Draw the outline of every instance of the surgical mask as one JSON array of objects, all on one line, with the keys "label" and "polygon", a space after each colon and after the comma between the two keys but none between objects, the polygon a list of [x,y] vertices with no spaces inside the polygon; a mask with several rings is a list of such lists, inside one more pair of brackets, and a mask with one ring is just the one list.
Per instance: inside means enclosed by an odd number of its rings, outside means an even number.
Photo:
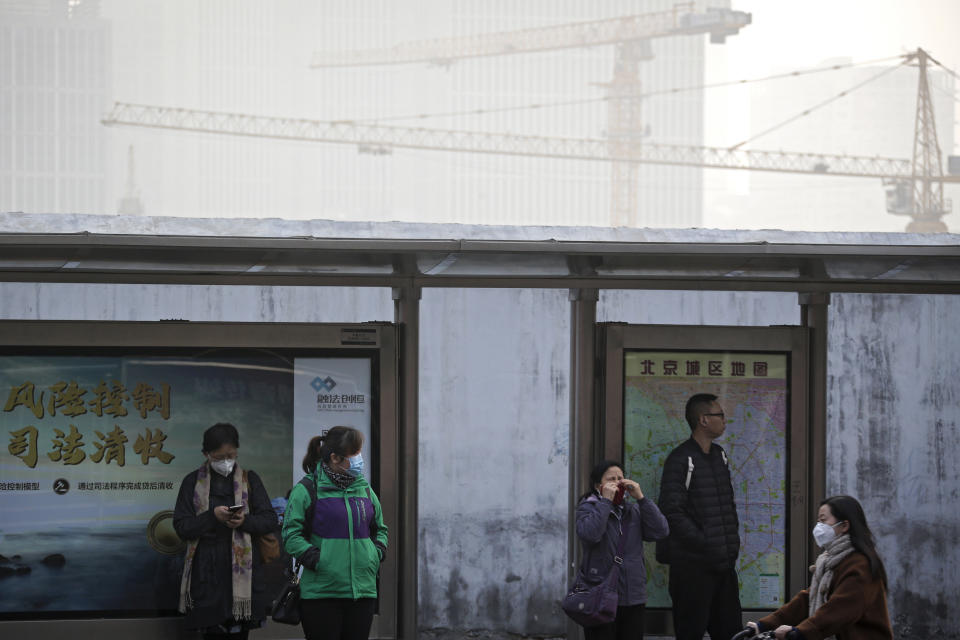
[{"label": "surgical mask", "polygon": [[214,471],[225,477],[230,475],[235,465],[236,459],[211,460],[209,462]]},{"label": "surgical mask", "polygon": [[826,524],[828,523],[818,522],[813,529],[812,534],[816,542],[819,547],[824,547],[836,538],[835,526],[842,523],[839,522],[834,525]]},{"label": "surgical mask", "polygon": [[358,455],[348,458],[350,463],[347,472],[354,477],[358,477],[362,475],[364,470],[364,461],[361,453],[356,454]]}]

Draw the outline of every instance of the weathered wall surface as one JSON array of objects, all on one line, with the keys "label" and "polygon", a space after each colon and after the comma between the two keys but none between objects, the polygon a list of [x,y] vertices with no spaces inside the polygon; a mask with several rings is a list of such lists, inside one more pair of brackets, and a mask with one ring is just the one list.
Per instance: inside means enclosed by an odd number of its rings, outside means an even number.
[{"label": "weathered wall surface", "polygon": [[181,320],[217,322],[340,322],[393,321],[393,304],[390,290],[383,288],[293,287],[166,285],[124,285],[0,283],[0,319],[47,320],[150,321],[176,319]]},{"label": "weathered wall surface", "polygon": [[422,302],[420,425],[420,628],[433,634],[463,637],[464,630],[491,630],[501,634],[556,634],[563,629],[555,604],[565,573],[569,355],[569,309],[566,290],[441,290],[424,290]]},{"label": "weathered wall surface", "polygon": [[[432,637],[461,638],[466,630],[492,637],[562,635],[567,624],[557,605],[564,589],[566,552],[569,383],[569,306],[567,290],[437,290],[424,290],[422,302],[420,428],[420,627]],[[801,315],[795,294],[608,291],[601,294],[598,310],[599,321],[665,324],[797,324]]]},{"label": "weathered wall surface", "polygon": [[800,325],[800,308],[797,295],[793,293],[767,293],[712,291],[706,292],[684,291],[633,291],[611,290],[601,292],[597,312],[598,322],[622,322],[634,324],[652,324],[754,326]]},{"label": "weathered wall surface", "polygon": [[897,638],[960,638],[954,612],[960,588],[960,442],[960,335],[957,330],[960,307],[959,296],[861,295],[833,295],[830,309],[827,458],[827,493],[852,495],[862,502],[890,579],[889,607]]}]

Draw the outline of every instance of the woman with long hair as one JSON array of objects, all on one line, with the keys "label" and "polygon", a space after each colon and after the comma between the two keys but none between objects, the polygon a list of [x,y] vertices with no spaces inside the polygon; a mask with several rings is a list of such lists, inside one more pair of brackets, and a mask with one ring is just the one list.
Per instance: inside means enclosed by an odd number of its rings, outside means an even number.
[{"label": "woman with long hair", "polygon": [[813,538],[823,550],[811,568],[812,576],[809,588],[801,591],[789,602],[772,614],[748,625],[755,631],[774,630],[777,640],[817,640],[834,637],[838,640],[892,640],[893,636],[887,606],[887,576],[860,503],[851,496],[840,495],[828,498],[820,504],[817,523],[813,530]]},{"label": "woman with long hair", "polygon": [[[645,497],[638,483],[624,476],[620,463],[606,459],[594,467],[589,478],[591,489],[581,497],[576,512],[576,533],[582,543],[582,559],[579,579],[586,584],[596,584],[605,579],[613,567],[622,536],[622,562],[619,566],[617,612],[614,622],[584,628],[585,640],[643,640],[647,577],[643,551],[643,542],[665,538],[669,531],[667,521],[653,501]],[[626,496],[632,497],[634,501],[627,502]]]},{"label": "woman with long hair", "polygon": [[363,433],[350,427],[338,426],[310,440],[302,464],[303,471],[311,478],[315,496],[302,482],[295,485],[290,494],[282,529],[285,550],[303,565],[300,607],[302,625],[306,640],[364,640],[368,638],[376,607],[378,571],[385,556],[388,538],[380,503],[363,474],[364,467],[362,455]]},{"label": "woman with long hair", "polygon": [[264,590],[263,561],[254,537],[276,531],[277,518],[261,479],[254,471],[242,468],[238,462],[239,438],[237,429],[230,423],[217,423],[204,431],[202,444],[203,464],[184,478],[175,504],[173,525],[176,532],[187,544],[180,596],[180,611],[185,613],[185,627],[200,630],[203,638],[210,640],[246,640],[249,630],[262,627],[269,598]]}]

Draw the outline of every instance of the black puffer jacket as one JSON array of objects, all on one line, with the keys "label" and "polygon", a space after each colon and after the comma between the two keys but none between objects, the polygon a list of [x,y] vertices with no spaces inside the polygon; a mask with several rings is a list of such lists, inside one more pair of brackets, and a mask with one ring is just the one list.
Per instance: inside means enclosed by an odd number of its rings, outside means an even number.
[{"label": "black puffer jacket", "polygon": [[[712,443],[709,454],[704,454],[698,443],[691,438],[674,449],[665,460],[660,488],[659,507],[669,523],[670,533],[666,540],[658,544],[657,560],[674,564],[692,564],[716,571],[726,570],[734,567],[740,549],[739,525],[729,467],[724,450],[718,445]],[[686,483],[689,466],[692,460],[693,467],[688,490]]]}]

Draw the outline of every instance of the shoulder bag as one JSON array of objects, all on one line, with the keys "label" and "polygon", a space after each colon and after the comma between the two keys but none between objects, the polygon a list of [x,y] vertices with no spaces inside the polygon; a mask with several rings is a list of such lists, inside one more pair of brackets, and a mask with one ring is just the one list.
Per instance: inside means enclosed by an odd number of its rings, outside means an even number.
[{"label": "shoulder bag", "polygon": [[[300,624],[300,575],[301,562],[297,560],[288,580],[270,606],[269,613],[273,621],[284,624],[296,625]],[[305,515],[304,530],[304,537],[309,540],[312,526],[311,522],[317,498],[316,491],[316,486],[312,478],[308,475],[300,479],[299,483],[304,485],[310,497],[310,505]],[[288,566],[287,571],[291,571]]]},{"label": "shoulder bag", "polygon": [[300,595],[299,572],[301,565],[297,562],[288,580],[284,585],[276,599],[271,603],[270,614],[272,620],[279,623],[294,625],[300,624]]},{"label": "shoulder bag", "polygon": [[281,557],[282,553],[279,537],[273,532],[259,535],[255,538],[261,557],[263,563],[269,563]]},{"label": "shoulder bag", "polygon": [[591,627],[613,622],[616,617],[618,602],[618,589],[619,569],[623,562],[623,555],[625,535],[621,531],[616,552],[611,569],[607,576],[598,584],[587,584],[580,569],[572,587],[562,601],[561,606],[568,617],[583,627]]}]

